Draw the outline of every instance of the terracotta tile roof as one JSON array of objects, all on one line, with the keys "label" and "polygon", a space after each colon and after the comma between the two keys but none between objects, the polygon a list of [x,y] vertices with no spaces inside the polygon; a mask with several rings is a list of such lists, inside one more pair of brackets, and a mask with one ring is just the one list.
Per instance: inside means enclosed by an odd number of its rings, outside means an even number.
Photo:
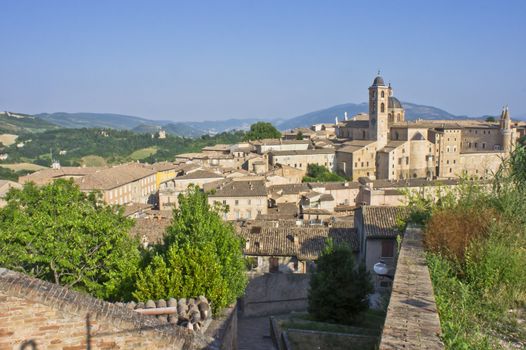
[{"label": "terracotta tile roof", "polygon": [[375,206],[362,206],[361,213],[363,222],[364,236],[368,239],[395,238],[402,233],[398,229],[399,220],[405,218],[407,215],[407,207]]},{"label": "terracotta tile roof", "polygon": [[135,223],[134,227],[130,231],[130,236],[139,238],[142,241],[151,244],[158,243],[162,243],[165,235],[166,229],[171,223],[171,218],[160,217],[158,218],[139,218],[135,219]]},{"label": "terracotta tile roof", "polygon": [[218,188],[215,193],[209,194],[209,197],[256,197],[267,196],[267,191],[264,180],[245,180],[245,178],[241,178],[240,180],[234,180],[230,182],[225,183]]},{"label": "terracotta tile roof", "polygon": [[329,211],[325,209],[313,208],[306,208],[304,209],[303,210],[303,214],[310,215],[331,215],[333,214]]},{"label": "terracotta tile roof", "polygon": [[268,208],[267,215],[268,216],[270,217],[272,215],[283,217],[290,217],[291,219],[297,217],[298,211],[298,206],[294,203],[279,203],[276,207],[272,208]]},{"label": "terracotta tile roof", "polygon": [[100,170],[75,180],[80,187],[81,190],[105,190],[110,189],[124,185],[141,179],[147,177],[156,173],[156,171],[143,164],[137,163],[128,163]]},{"label": "terracotta tile roof", "polygon": [[179,167],[180,166],[170,162],[158,162],[149,165],[150,168],[158,172],[172,170],[177,170]]},{"label": "terracotta tile roof", "polygon": [[[251,228],[238,228],[237,232],[243,238],[249,241],[248,247],[245,246],[244,252],[246,255],[267,256],[295,256],[301,260],[316,260],[325,248],[327,238],[331,238],[335,244],[349,244],[355,253],[359,251],[359,241],[357,231],[351,228],[308,227],[266,228],[262,228],[256,231]],[[297,237],[297,243],[294,243],[294,237]]]},{"label": "terracotta tile roof", "polygon": [[320,196],[320,201],[334,201],[334,197],[330,194],[329,193],[325,193]]},{"label": "terracotta tile roof", "polygon": [[337,149],[336,152],[339,152],[352,153],[356,151],[360,150],[366,147],[367,146],[371,146],[376,143],[376,141],[366,140],[353,140],[355,141],[345,142],[342,146],[342,147]]},{"label": "terracotta tile roof", "polygon": [[46,169],[40,170],[28,175],[20,177],[19,181],[20,183],[33,182],[38,185],[46,184],[58,178],[69,177],[80,177],[88,175],[100,170],[104,168],[96,167],[62,167],[59,169]]},{"label": "terracotta tile roof", "polygon": [[297,194],[310,191],[310,186],[306,183],[301,183],[297,184],[289,184],[275,185],[268,187],[271,192],[281,193],[283,195]]},{"label": "terracotta tile roof", "polygon": [[410,141],[389,141],[385,147],[378,152],[390,152],[403,145],[409,142]]},{"label": "terracotta tile roof", "polygon": [[136,213],[143,211],[145,211],[152,208],[152,204],[137,203],[133,203],[124,207],[124,216],[130,216]]}]

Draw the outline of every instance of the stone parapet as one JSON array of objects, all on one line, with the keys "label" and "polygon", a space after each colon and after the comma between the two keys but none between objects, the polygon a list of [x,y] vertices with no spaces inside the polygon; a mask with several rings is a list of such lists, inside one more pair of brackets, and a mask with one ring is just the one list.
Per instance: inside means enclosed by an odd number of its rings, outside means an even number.
[{"label": "stone parapet", "polygon": [[439,316],[437,312],[432,284],[426,262],[423,244],[423,234],[421,229],[416,227],[409,227],[406,231],[399,256],[390,300],[380,346],[380,350],[406,349],[427,349],[431,350],[444,348],[443,344],[440,339],[441,330]]}]

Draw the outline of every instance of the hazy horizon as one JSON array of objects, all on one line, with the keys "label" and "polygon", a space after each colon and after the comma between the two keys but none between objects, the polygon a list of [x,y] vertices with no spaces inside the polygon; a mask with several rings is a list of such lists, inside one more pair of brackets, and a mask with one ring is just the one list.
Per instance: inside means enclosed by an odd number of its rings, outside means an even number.
[{"label": "hazy horizon", "polygon": [[0,23],[0,40],[4,53],[0,67],[0,75],[4,82],[0,88],[0,109],[31,114],[61,112],[111,113],[159,120],[192,121],[260,118],[269,119],[284,119],[345,103],[363,103],[367,98],[367,89],[379,69],[386,82],[392,82],[395,96],[401,100],[439,108],[453,114],[474,117],[499,114],[502,105],[509,105],[512,118],[526,114],[526,68],[523,63],[526,52],[522,37],[526,30],[526,1],[479,1],[426,3],[421,1],[360,3],[341,1],[322,3],[314,1],[268,2],[227,1],[221,2],[123,1],[78,3],[66,1],[37,2],[22,0],[2,3],[3,19]]}]

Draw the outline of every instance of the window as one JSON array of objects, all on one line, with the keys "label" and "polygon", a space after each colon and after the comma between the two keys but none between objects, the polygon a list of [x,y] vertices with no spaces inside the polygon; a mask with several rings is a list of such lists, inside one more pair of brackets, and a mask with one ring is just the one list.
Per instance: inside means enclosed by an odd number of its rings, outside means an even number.
[{"label": "window", "polygon": [[248,199],[248,203],[246,204],[251,205],[251,199]]},{"label": "window", "polygon": [[394,245],[395,241],[393,240],[382,240],[382,246],[381,257],[384,258],[392,258],[394,255]]},{"label": "window", "polygon": [[235,204],[236,206],[239,205],[239,200],[235,200]]},{"label": "window", "polygon": [[384,98],[385,94],[384,96],[384,91],[381,92],[381,97]]},{"label": "window", "polygon": [[225,205],[227,204],[227,201],[225,200],[222,201],[224,206]]},{"label": "window", "polygon": [[271,273],[275,273],[279,272],[279,262],[278,258],[272,257],[270,258],[269,259],[269,272]]},{"label": "window", "polygon": [[381,103],[380,109],[382,114],[383,113],[385,112],[385,104],[383,103]]}]

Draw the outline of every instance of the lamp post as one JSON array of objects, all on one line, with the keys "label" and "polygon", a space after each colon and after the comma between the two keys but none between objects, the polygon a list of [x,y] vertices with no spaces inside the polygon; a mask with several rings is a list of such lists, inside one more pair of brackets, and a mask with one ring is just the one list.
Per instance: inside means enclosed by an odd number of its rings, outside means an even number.
[{"label": "lamp post", "polygon": [[395,278],[392,275],[388,274],[389,270],[388,266],[387,266],[383,260],[380,260],[380,261],[375,264],[374,263],[373,269],[377,276],[384,277],[385,277],[392,280]]}]

